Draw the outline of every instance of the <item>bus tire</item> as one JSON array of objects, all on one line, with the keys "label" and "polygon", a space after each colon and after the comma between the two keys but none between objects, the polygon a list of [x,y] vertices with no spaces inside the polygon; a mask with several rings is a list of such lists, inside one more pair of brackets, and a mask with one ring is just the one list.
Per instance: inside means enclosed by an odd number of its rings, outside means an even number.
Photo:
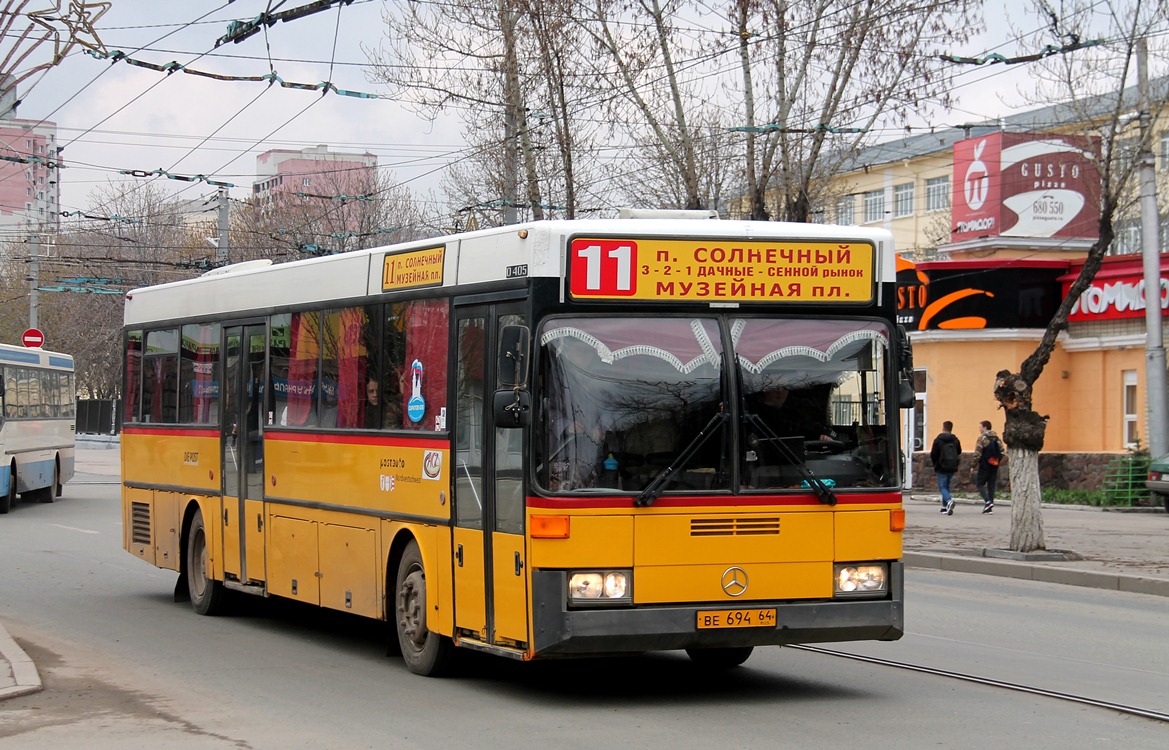
[{"label": "bus tire", "polygon": [[8,491],[3,497],[0,497],[0,514],[7,514],[16,503],[17,492],[16,491],[16,474],[14,469],[10,469]]},{"label": "bus tire", "polygon": [[416,541],[411,541],[404,551],[398,567],[394,592],[394,611],[398,641],[405,664],[411,672],[425,676],[439,676],[447,670],[454,647],[450,640],[428,629],[426,623],[427,606],[426,575],[420,550]]},{"label": "bus tire", "polygon": [[44,503],[51,503],[55,501],[59,472],[55,461],[49,485],[37,492],[39,502]]},{"label": "bus tire", "polygon": [[753,647],[737,647],[733,648],[692,648],[686,649],[687,654],[695,664],[705,669],[718,670],[724,670],[740,666],[749,658],[753,651]]},{"label": "bus tire", "polygon": [[211,579],[208,569],[208,560],[207,535],[201,510],[196,509],[189,528],[186,549],[185,570],[189,588],[191,605],[196,613],[202,615],[214,615],[223,610],[224,591],[221,582]]}]

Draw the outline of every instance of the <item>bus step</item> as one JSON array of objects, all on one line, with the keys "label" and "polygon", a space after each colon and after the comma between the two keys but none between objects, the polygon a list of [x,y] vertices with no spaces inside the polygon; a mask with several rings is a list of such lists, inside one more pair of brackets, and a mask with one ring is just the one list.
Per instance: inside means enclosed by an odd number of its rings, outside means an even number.
[{"label": "bus step", "polygon": [[454,641],[457,646],[516,660],[527,660],[527,652],[523,649],[507,647],[485,643],[485,642],[462,635],[455,637]]},{"label": "bus step", "polygon": [[268,593],[264,584],[245,584],[234,581],[228,580],[223,582],[224,587],[227,589],[257,596],[267,597]]}]

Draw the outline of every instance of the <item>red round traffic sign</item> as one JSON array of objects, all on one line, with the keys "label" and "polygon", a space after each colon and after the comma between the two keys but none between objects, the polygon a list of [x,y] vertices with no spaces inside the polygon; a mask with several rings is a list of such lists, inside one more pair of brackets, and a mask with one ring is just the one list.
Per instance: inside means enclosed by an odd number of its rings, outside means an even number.
[{"label": "red round traffic sign", "polygon": [[21,339],[24,346],[29,347],[41,347],[44,342],[44,336],[43,332],[35,328],[28,328],[22,335]]}]

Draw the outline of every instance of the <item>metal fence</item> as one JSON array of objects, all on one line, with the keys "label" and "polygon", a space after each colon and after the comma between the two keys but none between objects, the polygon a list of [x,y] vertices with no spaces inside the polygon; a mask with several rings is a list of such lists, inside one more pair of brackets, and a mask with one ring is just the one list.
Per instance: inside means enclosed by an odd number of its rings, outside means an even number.
[{"label": "metal fence", "polygon": [[78,399],[77,405],[76,434],[92,434],[113,435],[120,434],[121,426],[121,417],[120,400],[114,399]]}]

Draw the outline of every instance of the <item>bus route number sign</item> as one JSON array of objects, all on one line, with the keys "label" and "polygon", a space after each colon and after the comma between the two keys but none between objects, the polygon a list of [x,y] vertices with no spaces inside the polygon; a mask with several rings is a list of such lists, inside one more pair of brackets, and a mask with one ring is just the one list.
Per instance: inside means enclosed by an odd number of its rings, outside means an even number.
[{"label": "bus route number sign", "polygon": [[819,302],[866,303],[873,301],[876,254],[872,243],[787,240],[766,240],[762,241],[586,238],[577,237],[570,242],[569,291],[575,299],[632,299],[652,301]]}]

